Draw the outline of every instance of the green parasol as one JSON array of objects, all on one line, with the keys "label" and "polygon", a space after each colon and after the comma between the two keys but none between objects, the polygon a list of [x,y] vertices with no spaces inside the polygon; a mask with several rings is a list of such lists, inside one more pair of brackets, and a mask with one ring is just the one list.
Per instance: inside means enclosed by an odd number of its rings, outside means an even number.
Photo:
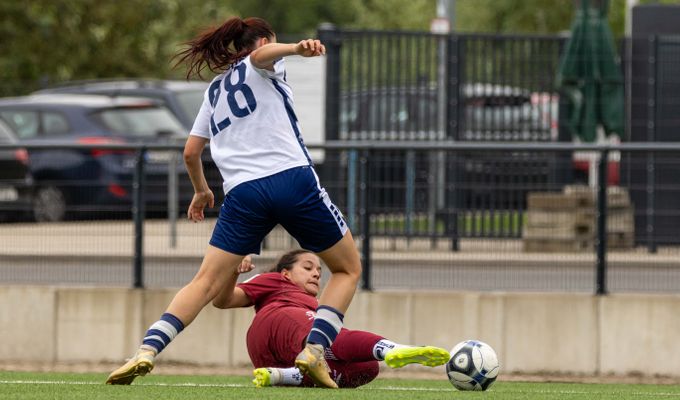
[{"label": "green parasol", "polygon": [[565,97],[566,105],[565,127],[573,137],[578,137],[585,142],[594,142],[597,137],[597,126],[601,125],[607,135],[616,134],[621,138],[624,133],[624,92],[623,79],[607,20],[608,0],[601,1],[600,7],[592,7],[588,0],[581,0],[581,6],[577,11],[571,30],[571,36],[567,43],[557,74],[557,87]]}]

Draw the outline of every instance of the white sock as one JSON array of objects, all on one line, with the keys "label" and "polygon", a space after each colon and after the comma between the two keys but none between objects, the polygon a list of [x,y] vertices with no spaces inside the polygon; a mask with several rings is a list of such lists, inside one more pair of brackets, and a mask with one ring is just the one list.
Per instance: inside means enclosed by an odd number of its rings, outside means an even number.
[{"label": "white sock", "polygon": [[385,356],[387,352],[393,349],[405,347],[410,347],[403,345],[399,344],[386,339],[382,339],[375,344],[373,348],[373,355],[376,360],[380,361],[384,361]]},{"label": "white sock", "polygon": [[153,347],[148,345],[146,345],[143,344],[139,347],[138,352],[142,351],[146,352],[150,351],[153,352],[154,356],[158,355],[157,354],[157,350]]},{"label": "white sock", "polygon": [[289,368],[270,368],[273,370],[277,370],[280,374],[280,381],[276,383],[272,380],[272,385],[299,386],[302,382],[303,376],[298,368],[294,367]]}]

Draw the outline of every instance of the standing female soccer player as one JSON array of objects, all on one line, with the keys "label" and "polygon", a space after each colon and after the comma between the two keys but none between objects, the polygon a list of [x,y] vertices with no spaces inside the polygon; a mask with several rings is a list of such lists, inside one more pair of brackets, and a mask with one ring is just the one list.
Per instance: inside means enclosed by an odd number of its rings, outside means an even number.
[{"label": "standing female soccer player", "polygon": [[314,57],[325,54],[325,47],[317,40],[308,39],[295,44],[276,43],[276,36],[268,23],[260,18],[231,18],[219,27],[206,31],[190,42],[188,48],[179,53],[180,61],[188,64],[188,77],[201,72],[205,67],[220,74],[212,80],[185,147],[184,158],[195,192],[187,217],[193,221],[203,221],[205,207],[213,207],[214,197],[207,184],[201,165],[201,154],[206,143],[210,142],[211,154],[224,180],[225,198],[209,245],[199,270],[191,282],[179,291],[160,319],[149,328],[136,355],[108,377],[107,384],[130,384],[134,378],[152,371],[155,356],[169,344],[226,285],[234,286],[237,269],[246,254],[259,253],[262,239],[279,223],[305,248],[318,254],[333,274],[320,298],[315,320],[307,339],[307,345],[297,357],[296,366],[320,387],[338,387],[329,375],[323,351],[331,345],[343,325],[343,316],[351,301],[361,274],[360,260],[351,235],[340,213],[320,184],[301,136],[293,106],[292,92],[286,81],[283,57],[295,55]]},{"label": "standing female soccer player", "polygon": [[[234,287],[226,287],[212,302],[217,308],[255,307],[256,313],[247,334],[246,342],[249,355],[254,366],[255,385],[260,387],[280,385],[311,386],[312,382],[301,375],[298,368],[293,367],[296,355],[304,345],[304,340],[312,324],[314,312],[318,306],[316,296],[319,291],[321,268],[319,259],[314,253],[304,250],[293,250],[283,255],[271,271],[257,275]],[[339,387],[352,388],[366,384],[375,379],[379,371],[378,361],[384,361],[389,367],[398,368],[408,364],[416,363],[432,367],[445,364],[450,358],[449,351],[431,346],[409,346],[401,345],[369,332],[350,330],[343,328],[332,345],[327,351],[328,363],[333,378]],[[253,269],[248,256],[239,269],[241,273]]]}]

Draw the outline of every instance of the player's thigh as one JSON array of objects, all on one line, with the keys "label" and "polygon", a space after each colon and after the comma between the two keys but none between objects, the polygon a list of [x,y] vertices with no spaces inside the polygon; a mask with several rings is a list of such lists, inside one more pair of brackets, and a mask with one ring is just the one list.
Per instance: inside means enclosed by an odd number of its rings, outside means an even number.
[{"label": "player's thigh", "polygon": [[193,280],[206,280],[210,282],[214,282],[218,285],[227,280],[230,275],[235,273],[236,269],[241,262],[244,256],[225,251],[215,246],[209,245],[207,249],[200,267]]},{"label": "player's thigh", "polygon": [[274,359],[276,365],[265,365],[272,366],[290,367],[294,364],[295,358],[304,346],[304,342],[313,323],[314,312],[300,307],[283,307],[256,316],[249,333],[248,345],[270,354],[252,356],[255,365],[255,359]]},{"label": "player's thigh", "polygon": [[323,251],[317,253],[327,266],[331,272],[342,272],[354,275],[359,275],[361,272],[361,264],[358,250],[352,236],[351,232],[348,230],[342,239],[329,248]]},{"label": "player's thigh", "polygon": [[264,237],[272,230],[277,222],[272,218],[268,197],[262,195],[262,191],[257,188],[257,182],[245,182],[232,189],[225,197],[210,241],[211,245],[227,252],[240,255],[259,254]]}]

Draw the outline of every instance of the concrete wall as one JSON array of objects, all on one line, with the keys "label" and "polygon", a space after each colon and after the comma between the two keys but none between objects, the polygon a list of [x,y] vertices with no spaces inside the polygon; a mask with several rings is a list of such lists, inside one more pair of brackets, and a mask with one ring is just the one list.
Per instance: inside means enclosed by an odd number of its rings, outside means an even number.
[{"label": "concrete wall", "polygon": [[[488,342],[497,350],[504,372],[554,372],[584,374],[609,373],[617,374],[640,373],[647,375],[659,374],[680,376],[680,358],[668,355],[680,354],[680,342],[676,339],[680,328],[680,295],[613,295],[602,297],[580,294],[436,292],[381,292],[357,294],[346,319],[347,328],[373,331],[398,342],[417,344],[430,344],[449,348],[461,340],[473,338]],[[7,361],[122,361],[133,353],[148,326],[158,318],[172,298],[176,290],[142,290],[115,288],[83,288],[0,286],[0,359]],[[247,309],[222,311],[209,307],[160,356],[165,360],[231,366],[249,365],[249,361],[245,346],[245,335],[254,311]]]}]

